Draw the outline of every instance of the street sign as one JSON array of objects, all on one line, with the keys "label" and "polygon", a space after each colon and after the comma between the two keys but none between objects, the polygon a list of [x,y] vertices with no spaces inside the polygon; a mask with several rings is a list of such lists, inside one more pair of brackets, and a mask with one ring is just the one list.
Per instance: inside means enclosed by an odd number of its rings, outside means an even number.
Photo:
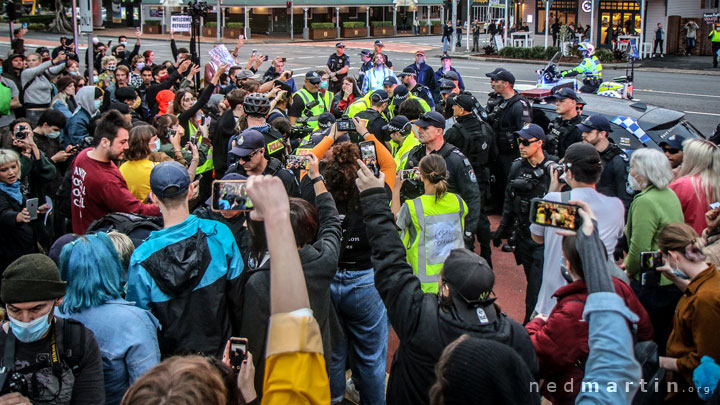
[{"label": "street sign", "polygon": [[717,23],[720,19],[720,15],[719,11],[714,13],[705,13],[703,14],[703,18],[706,23],[711,24]]},{"label": "street sign", "polygon": [[80,33],[93,33],[93,19],[92,0],[79,0],[80,4],[80,16],[79,29]]},{"label": "street sign", "polygon": [[171,18],[171,32],[191,32],[192,17],[183,15],[172,15]]}]

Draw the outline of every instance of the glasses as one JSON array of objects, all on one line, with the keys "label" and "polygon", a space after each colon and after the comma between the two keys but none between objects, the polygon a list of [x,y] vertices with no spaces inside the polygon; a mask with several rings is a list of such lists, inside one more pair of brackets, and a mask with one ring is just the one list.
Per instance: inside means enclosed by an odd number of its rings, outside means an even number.
[{"label": "glasses", "polygon": [[532,140],[528,140],[523,138],[517,138],[517,140],[518,144],[526,147],[531,145],[531,144],[539,141],[539,139]]},{"label": "glasses", "polygon": [[665,153],[672,154],[676,154],[680,152],[680,149],[675,148],[671,148],[667,147],[669,148],[663,148],[663,150]]},{"label": "glasses", "polygon": [[240,157],[241,160],[245,162],[249,162],[255,155],[261,151],[261,149],[259,149],[252,152],[246,156]]}]

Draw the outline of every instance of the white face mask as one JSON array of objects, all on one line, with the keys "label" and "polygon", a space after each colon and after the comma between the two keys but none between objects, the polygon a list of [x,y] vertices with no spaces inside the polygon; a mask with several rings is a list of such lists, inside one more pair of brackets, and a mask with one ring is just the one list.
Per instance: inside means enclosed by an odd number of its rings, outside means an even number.
[{"label": "white face mask", "polygon": [[679,278],[685,280],[690,280],[690,277],[685,273],[681,270],[679,268],[678,264],[678,260],[671,255],[670,256],[668,256],[673,258],[675,262],[675,266],[673,267],[668,261],[668,264],[670,267],[673,274],[674,275]]},{"label": "white face mask", "polygon": [[160,139],[156,139],[155,143],[154,144],[153,152],[155,152],[159,151],[161,146],[161,142]]},{"label": "white face mask", "polygon": [[635,191],[639,191],[643,190],[643,188],[641,184],[629,173],[628,174],[628,184],[630,185],[631,189]]}]

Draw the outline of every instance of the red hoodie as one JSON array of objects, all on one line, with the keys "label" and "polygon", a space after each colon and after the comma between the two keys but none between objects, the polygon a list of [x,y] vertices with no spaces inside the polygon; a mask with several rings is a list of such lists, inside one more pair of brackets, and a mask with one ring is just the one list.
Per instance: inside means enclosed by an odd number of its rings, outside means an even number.
[{"label": "red hoodie", "polygon": [[77,234],[84,234],[92,222],[110,213],[116,212],[133,213],[154,216],[161,216],[159,206],[144,204],[135,197],[130,192],[125,181],[117,167],[113,162],[101,162],[89,157],[88,152],[93,148],[87,148],[79,153],[72,165],[71,190],[71,207],[73,232]]}]

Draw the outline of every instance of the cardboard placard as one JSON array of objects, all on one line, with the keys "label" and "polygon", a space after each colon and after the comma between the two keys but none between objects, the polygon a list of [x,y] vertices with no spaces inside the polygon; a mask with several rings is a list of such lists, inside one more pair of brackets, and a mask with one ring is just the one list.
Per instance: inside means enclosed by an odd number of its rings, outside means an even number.
[{"label": "cardboard placard", "polygon": [[172,15],[171,18],[171,32],[191,32],[192,17],[183,15]]}]

